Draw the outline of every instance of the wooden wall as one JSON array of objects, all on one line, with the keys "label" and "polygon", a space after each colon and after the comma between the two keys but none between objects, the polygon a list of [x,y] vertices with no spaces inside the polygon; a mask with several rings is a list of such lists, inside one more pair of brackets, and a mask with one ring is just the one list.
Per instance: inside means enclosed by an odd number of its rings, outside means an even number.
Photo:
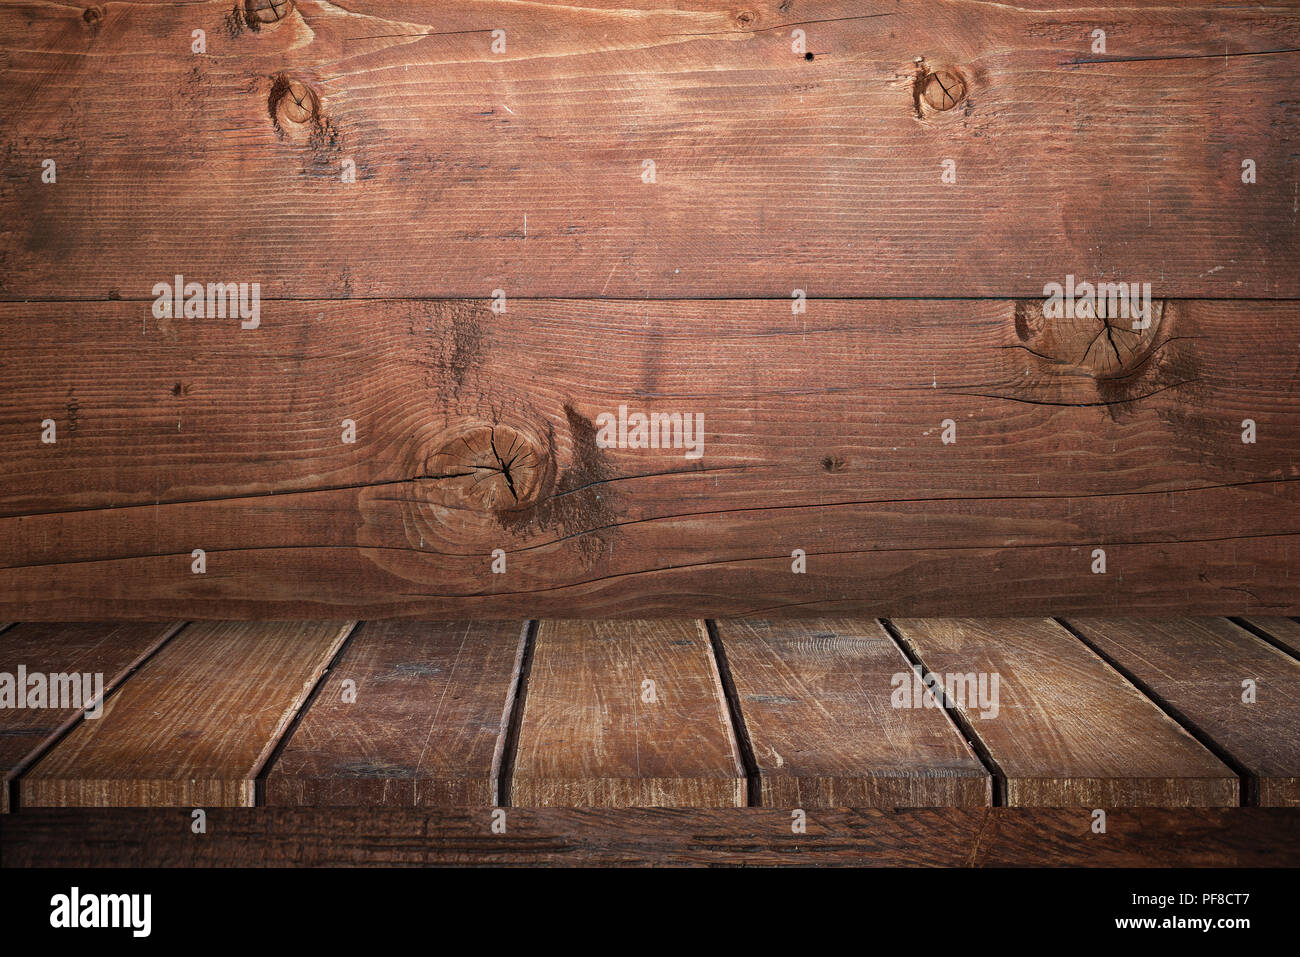
[{"label": "wooden wall", "polygon": [[[255,17],[233,2],[74,5],[0,1],[0,614],[20,619],[734,615],[1297,614],[1300,537],[1300,234],[1297,230],[1300,14],[1220,3],[1126,5],[845,2],[368,3],[358,11],[304,0]],[[1151,283],[1151,323],[1043,317],[1044,286],[1066,280]],[[703,417],[703,449],[603,447],[599,423],[620,408]],[[258,321],[159,312],[154,286],[184,281],[259,284]]]}]

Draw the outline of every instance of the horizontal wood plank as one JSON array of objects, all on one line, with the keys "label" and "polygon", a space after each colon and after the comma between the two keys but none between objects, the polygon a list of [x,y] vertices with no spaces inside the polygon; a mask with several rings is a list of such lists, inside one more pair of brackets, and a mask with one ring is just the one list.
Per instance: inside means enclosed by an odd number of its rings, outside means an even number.
[{"label": "horizontal wood plank", "polygon": [[508,808],[505,834],[493,830],[490,809],[314,808],[213,808],[209,813],[209,833],[197,841],[174,813],[147,809],[36,809],[0,817],[0,850],[8,867],[66,867],[504,865],[703,865],[994,866],[1220,867],[1295,866],[1300,862],[1300,810],[1276,808],[1134,808],[1110,813],[1105,836],[1091,833],[1092,815],[1084,808],[823,809],[809,815],[806,834],[793,834],[789,810],[756,808],[700,809]]},{"label": "horizontal wood plank", "polygon": [[707,634],[702,623],[678,619],[628,622],[540,621],[522,711],[510,796],[511,805],[521,806],[705,807],[744,806],[746,798],[746,778]]},{"label": "horizontal wood plank", "polygon": [[1229,621],[1212,618],[1101,618],[1069,620],[1085,639],[1189,725],[1209,739],[1250,775],[1252,803],[1276,806],[1300,806],[1300,662]]},{"label": "horizontal wood plank", "polygon": [[[1222,2],[1171,4],[1142,0],[1104,10],[1078,2],[1041,9],[959,0],[937,6],[828,1],[676,4],[482,2],[460,9],[433,0],[371,3],[361,10],[303,0],[282,23],[250,31],[228,0],[181,4],[108,4],[90,18],[80,6],[16,0],[0,4],[0,115],[5,116],[0,201],[9,212],[0,242],[3,298],[150,298],[153,284],[181,272],[193,280],[261,282],[265,297],[487,296],[497,287],[513,295],[644,297],[789,296],[796,287],[824,296],[1038,296],[1045,283],[1079,277],[1153,282],[1158,296],[1300,297],[1291,144],[1300,132],[1288,55],[1300,48],[1300,21],[1272,10]],[[934,73],[955,75],[966,91],[954,109],[932,110],[922,93]],[[1108,30],[1108,51],[1093,52],[1092,30]],[[191,52],[193,29],[206,31],[206,53]],[[57,182],[42,183],[43,160],[56,161]],[[1256,182],[1243,183],[1243,160],[1256,162]],[[506,31],[505,50],[493,52],[494,29]],[[806,33],[806,54],[794,48],[794,29]],[[940,179],[951,159],[956,183]]]},{"label": "horizontal wood plank", "polygon": [[[503,317],[479,303],[280,303],[257,331],[218,321],[142,319],[140,303],[0,305],[0,320],[25,330],[0,349],[0,372],[11,387],[0,415],[0,612],[17,617],[456,617],[685,614],[762,616],[775,609],[821,614],[1030,614],[1115,610],[1280,614],[1300,611],[1291,573],[1300,533],[1300,395],[1292,388],[1294,357],[1272,344],[1300,337],[1300,311],[1285,303],[1169,303],[1142,335],[1088,321],[1039,325],[1032,302],[818,302],[796,317],[783,302],[610,303],[513,300]],[[623,407],[634,412],[697,415],[704,423],[700,458],[677,448],[606,447],[597,424]],[[793,550],[808,553],[807,574],[790,574]],[[193,549],[208,552],[206,574],[193,574]],[[43,420],[56,421],[57,443],[40,441]],[[492,551],[508,552],[505,574],[493,574]],[[1106,550],[1107,573],[1093,574],[1096,547]],[[1242,442],[1245,420],[1256,423],[1255,443]]]},{"label": "horizontal wood plank", "polygon": [[101,718],[81,723],[18,781],[23,806],[252,806],[255,799],[255,777],[351,628],[351,623],[303,622],[229,623],[194,623],[135,674],[107,703]]},{"label": "horizontal wood plank", "polygon": [[467,806],[496,804],[500,770],[525,638],[525,626],[517,622],[369,622],[361,625],[264,779],[267,805]]},{"label": "horizontal wood plank", "polygon": [[[10,810],[10,782],[89,709],[98,714],[98,707],[132,669],[141,663],[182,626],[178,623],[128,623],[86,622],[82,623],[29,623],[0,630],[0,672],[11,677],[15,698],[0,708],[0,813]],[[54,676],[68,675],[78,679],[77,697],[72,697],[74,687],[67,684],[67,702],[55,700]],[[29,700],[28,691],[36,691],[31,677],[39,675],[42,698]],[[19,668],[29,678],[26,687],[18,684]],[[24,706],[20,707],[16,695],[21,693]]]},{"label": "horizontal wood plank", "polygon": [[1054,621],[1037,619],[895,620],[895,626],[926,669],[945,683],[953,676],[984,682],[985,700],[976,700],[981,686],[954,685],[956,700],[948,699],[998,767],[1008,806],[1195,806],[1236,805],[1239,801],[1239,780],[1234,773],[1080,641]]},{"label": "horizontal wood plank", "polygon": [[762,805],[799,808],[989,805],[992,794],[991,776],[942,710],[900,709],[891,701],[898,681],[911,681],[911,665],[878,622],[873,620],[821,619],[810,621],[720,621],[716,624],[759,778]]}]

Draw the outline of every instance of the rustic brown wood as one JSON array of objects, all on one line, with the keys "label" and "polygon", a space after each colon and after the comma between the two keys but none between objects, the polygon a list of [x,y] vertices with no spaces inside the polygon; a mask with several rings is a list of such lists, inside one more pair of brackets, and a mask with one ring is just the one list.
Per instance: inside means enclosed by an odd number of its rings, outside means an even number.
[{"label": "rustic brown wood", "polygon": [[[822,0],[659,4],[481,2],[461,9],[431,0],[369,3],[363,10],[306,2],[271,27],[252,31],[238,2],[106,5],[92,22],[79,6],[24,1],[0,5],[4,174],[3,298],[143,298],[179,270],[195,281],[259,281],[267,298],[320,297],[539,295],[641,297],[822,295],[1034,295],[1066,275],[1153,282],[1158,296],[1300,297],[1291,144],[1300,133],[1290,55],[1300,48],[1296,18],[1225,2],[1168,3],[1140,0],[1099,12],[1095,5],[875,4]],[[292,78],[320,102],[291,130],[268,107],[278,83]],[[935,72],[961,77],[965,99],[954,109],[935,111],[920,96]],[[1108,30],[1109,52],[1092,53],[1091,31]],[[41,183],[42,159],[57,160],[57,184]],[[206,30],[207,54],[190,52],[194,28]],[[1255,184],[1241,182],[1244,158],[1259,166]],[[955,161],[956,184],[941,183],[944,159]],[[805,30],[809,57],[794,48],[793,29]],[[506,31],[506,49],[494,53],[492,30]],[[355,163],[355,183],[344,182],[344,160]]]},{"label": "rustic brown wood", "polygon": [[[90,688],[93,696],[97,688],[105,696],[112,692],[129,672],[149,656],[181,627],[178,623],[85,623],[32,623],[0,629],[0,672],[12,676],[16,687],[19,666],[29,675],[37,674],[91,675]],[[16,708],[16,701],[0,710],[0,813],[9,812],[10,782],[65,731],[80,720],[86,708],[94,708],[94,702],[86,698],[82,687],[82,708],[56,708],[47,696],[44,708]]]},{"label": "rustic brown wood", "polygon": [[265,801],[268,805],[467,806],[495,804],[506,736],[524,649],[526,627],[517,622],[372,622],[361,625],[289,740],[265,776]]},{"label": "rustic brown wood", "polygon": [[378,866],[433,864],[677,865],[1026,866],[1295,866],[1300,863],[1300,810],[1275,808],[1140,808],[1111,811],[1105,836],[1091,833],[1091,814],[1084,809],[1082,808],[825,809],[809,814],[806,834],[792,834],[788,810],[753,808],[705,809],[507,809],[505,833],[494,833],[489,809],[313,808],[214,808],[208,813],[209,833],[195,841],[182,812],[151,809],[35,809],[0,817],[0,854],[6,866]]},{"label": "rustic brown wood", "polygon": [[79,725],[19,780],[23,806],[188,806],[253,805],[257,773],[352,627],[350,623],[304,622],[196,623],[147,663],[108,701],[102,718]]},{"label": "rustic brown wood", "polygon": [[896,675],[911,680],[911,665],[876,620],[819,619],[811,622],[721,621],[716,624],[760,779],[762,805],[794,808],[989,805],[993,784],[989,774],[943,710],[902,710],[890,704]]},{"label": "rustic brown wood", "polygon": [[939,676],[984,674],[1000,680],[997,711],[966,701],[951,702],[997,766],[1005,792],[1007,806],[1180,806],[1233,805],[1239,802],[1239,780],[1233,772],[1068,631],[1054,621],[1037,619],[895,620],[894,625],[927,670]]},{"label": "rustic brown wood", "polygon": [[[1033,323],[1035,304],[1006,302],[817,302],[802,316],[775,302],[604,303],[512,300],[509,314],[494,316],[484,303],[280,303],[253,332],[220,320],[152,320],[138,303],[0,305],[0,320],[27,330],[0,349],[7,412],[0,420],[0,466],[8,473],[0,508],[0,613],[29,618],[108,616],[319,617],[346,611],[371,617],[720,615],[1058,613],[1112,610],[1281,614],[1300,610],[1292,574],[1299,530],[1300,397],[1291,387],[1295,358],[1273,344],[1300,338],[1300,311],[1283,303],[1170,302],[1144,335],[1114,331],[1123,351],[1107,352],[1104,328]],[[682,449],[600,448],[596,420],[624,404],[642,410],[703,415],[704,457],[689,460]],[[57,419],[59,443],[40,444],[37,423]],[[191,574],[192,549],[208,550],[207,574]],[[793,549],[808,552],[807,575],[790,574]],[[1094,547],[1107,549],[1107,574],[1092,574]],[[492,574],[492,550],[508,552],[507,573]],[[1241,442],[1244,419],[1257,422],[1257,443]],[[357,424],[357,442],[342,442],[345,418]],[[945,419],[957,425],[956,444],[941,441]]]},{"label": "rustic brown wood", "polygon": [[[1107,618],[1069,620],[1085,639],[1191,727],[1208,738],[1250,775],[1253,804],[1300,807],[1300,662],[1225,619],[1157,619]],[[1246,703],[1245,681],[1254,682],[1253,701]]]},{"label": "rustic brown wood", "polygon": [[746,778],[709,641],[702,622],[664,620],[619,622],[543,621],[539,624],[523,705],[510,797],[515,806],[681,806],[702,807],[743,806],[746,800]]},{"label": "rustic brown wood", "polygon": [[1253,617],[1245,620],[1246,624],[1267,635],[1268,639],[1295,655],[1300,656],[1300,622],[1293,618],[1281,617]]}]

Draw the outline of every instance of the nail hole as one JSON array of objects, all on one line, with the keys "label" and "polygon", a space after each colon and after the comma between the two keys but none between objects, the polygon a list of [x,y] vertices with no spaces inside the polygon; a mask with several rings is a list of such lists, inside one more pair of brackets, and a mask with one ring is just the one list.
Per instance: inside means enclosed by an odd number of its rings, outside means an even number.
[{"label": "nail hole", "polygon": [[810,61],[814,60],[814,54],[810,51],[805,53],[805,60]]}]

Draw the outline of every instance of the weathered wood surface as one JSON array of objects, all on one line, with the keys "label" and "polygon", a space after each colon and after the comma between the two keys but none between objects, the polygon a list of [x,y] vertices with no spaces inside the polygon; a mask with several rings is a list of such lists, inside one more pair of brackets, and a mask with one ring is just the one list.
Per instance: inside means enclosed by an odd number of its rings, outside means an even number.
[{"label": "weathered wood surface", "polygon": [[[1300,340],[1300,310],[1288,303],[1168,302],[1144,334],[1090,320],[1043,325],[1038,303],[985,301],[817,301],[799,316],[784,302],[605,303],[513,300],[505,316],[481,302],[274,303],[256,331],[225,320],[153,320],[142,303],[0,305],[0,321],[13,330],[0,353],[7,394],[0,413],[0,612],[15,617],[391,617],[853,614],[1018,614],[1116,611],[1282,614],[1300,611],[1293,569],[1299,549],[1300,406],[1294,355],[1274,344]],[[601,448],[596,422],[625,403],[634,411],[697,414],[704,418],[703,456],[688,460],[684,448]],[[790,574],[793,549],[807,551],[807,574]],[[40,443],[41,421],[56,420],[58,443]],[[207,550],[206,574],[191,573],[193,549]],[[1107,574],[1092,573],[1094,548],[1107,550]],[[505,575],[491,573],[495,548],[509,553]],[[1242,443],[1243,420],[1256,422],[1256,443]],[[356,423],[356,443],[342,442],[345,418]],[[944,420],[955,424],[956,442],[943,443]]]},{"label": "weathered wood surface", "polygon": [[1249,774],[1250,802],[1269,806],[1300,806],[1300,662],[1225,619],[1159,619],[1111,618],[1069,620],[1085,639],[1183,721],[1209,739]]},{"label": "weathered wood surface", "polygon": [[[3,298],[149,298],[152,285],[180,271],[197,280],[261,281],[266,297],[483,296],[500,287],[510,294],[595,297],[788,296],[796,286],[827,296],[1037,296],[1045,283],[1073,275],[1153,282],[1159,296],[1300,297],[1292,147],[1300,129],[1294,98],[1300,22],[1288,8],[1248,8],[1226,2],[1035,5],[822,2],[568,3],[369,3],[361,10],[303,0],[284,22],[250,31],[230,2],[107,4],[97,8],[19,0],[0,5]],[[919,97],[930,70],[952,70],[967,90],[955,109],[933,111]],[[57,183],[40,182],[44,158],[57,161]],[[792,30],[805,30],[809,57],[793,51]],[[191,53],[193,30],[206,30],[206,53]],[[1242,183],[1243,159],[1256,161],[1257,183]],[[1108,31],[1107,52],[1093,53],[1095,28]],[[943,160],[955,161],[956,184],[941,183]],[[305,109],[280,102],[292,81]],[[494,28],[506,31],[505,52],[492,52]],[[643,182],[643,161],[655,161],[655,183]],[[343,182],[344,160],[355,163],[355,183]]]},{"label": "weathered wood surface", "polygon": [[360,626],[288,741],[264,776],[267,805],[468,806],[495,804],[518,674],[524,652],[525,626],[517,622],[369,622]]},{"label": "weathered wood surface", "polygon": [[1300,620],[1284,617],[1253,617],[1245,620],[1246,625],[1265,635],[1270,641],[1296,656],[1300,656]]},{"label": "weathered wood surface", "polygon": [[526,685],[509,800],[515,806],[709,807],[742,806],[746,803],[747,780],[704,623],[683,620],[591,622],[576,621],[540,621]]},{"label": "weathered wood surface", "polygon": [[346,623],[305,622],[195,623],[159,652],[107,701],[103,717],[79,724],[19,780],[22,806],[253,806],[257,774],[353,625]]},{"label": "weathered wood surface", "polygon": [[[22,742],[7,770],[24,806],[61,804],[498,806],[734,806],[752,803],[788,808],[959,806],[1002,802],[1017,806],[1174,806],[1236,803],[1241,775],[1248,803],[1295,805],[1298,661],[1226,619],[1146,619],[1069,619],[1074,635],[1053,620],[894,620],[889,634],[874,620],[720,621],[712,627],[694,621],[544,621],[531,642],[519,623],[377,622],[360,627],[339,655],[347,625],[320,623],[194,623],[122,680],[98,719],[77,722],[75,713],[0,710],[0,747]],[[125,672],[178,626],[21,624],[0,638],[0,672],[20,650],[30,669],[89,669],[91,658]],[[933,674],[971,676],[947,714],[912,681],[912,660]],[[1257,682],[1257,702],[1241,704],[1243,675]],[[24,733],[24,714],[40,717],[37,736]]]},{"label": "weathered wood surface", "polygon": [[999,689],[992,708],[970,698],[951,702],[995,763],[1007,806],[1210,806],[1239,804],[1239,777],[1061,625],[1049,620],[895,620],[894,626],[930,674],[986,677],[989,690],[996,675]]},{"label": "weathered wood surface", "polygon": [[195,840],[184,809],[35,809],[0,817],[0,858],[10,867],[462,865],[545,864],[570,865],[699,865],[1004,866],[1295,866],[1300,863],[1300,810],[1275,808],[1126,809],[1109,813],[1106,835],[1093,834],[1087,809],[1022,808],[872,809],[823,809],[809,815],[806,834],[794,835],[787,810],[754,808],[704,809],[507,809],[505,833],[494,833],[489,809],[305,808],[214,808],[208,812],[209,833]]},{"label": "weathered wood surface", "polygon": [[[31,623],[12,628],[0,628],[0,672],[12,677],[15,693],[24,693],[23,704],[32,704],[17,681],[20,666],[28,678],[37,674],[43,676],[44,696],[41,707],[17,707],[17,700],[0,707],[0,814],[9,810],[11,781],[64,731],[80,720],[83,713],[114,690],[127,675],[182,626],[178,623],[84,623]],[[80,701],[82,708],[58,708],[50,687],[51,675],[89,676],[89,685],[82,681],[79,700],[69,696],[68,704]]]},{"label": "weathered wood surface", "polygon": [[992,782],[988,772],[944,711],[895,708],[892,699],[899,677],[910,682],[913,668],[879,623],[872,620],[820,619],[812,621],[719,621],[716,627],[760,782],[761,805],[793,808],[959,806],[991,804]]}]

